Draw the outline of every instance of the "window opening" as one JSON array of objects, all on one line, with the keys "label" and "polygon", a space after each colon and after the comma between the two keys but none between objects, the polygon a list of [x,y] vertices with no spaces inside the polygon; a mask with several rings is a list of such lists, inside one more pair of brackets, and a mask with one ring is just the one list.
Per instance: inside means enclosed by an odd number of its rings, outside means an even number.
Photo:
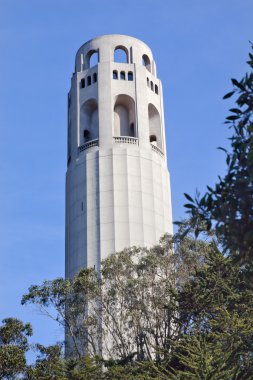
[{"label": "window opening", "polygon": [[91,76],[88,76],[87,79],[87,83],[88,81],[87,85],[90,86],[91,84]]},{"label": "window opening", "polygon": [[90,138],[90,132],[88,130],[84,130],[83,134],[85,141],[88,141]]},{"label": "window opening", "polygon": [[152,80],[150,83],[151,87],[151,90],[154,91],[154,88]]},{"label": "window opening", "polygon": [[130,126],[129,130],[130,132],[130,136],[133,137],[135,136],[134,129],[134,123],[131,123]]},{"label": "window opening", "polygon": [[93,76],[93,83],[96,83],[97,81],[97,73],[94,73]]},{"label": "window opening", "polygon": [[123,63],[128,63],[128,54],[127,49],[122,47],[119,47],[114,50],[114,62]]},{"label": "window opening", "polygon": [[133,81],[133,73],[132,72],[128,72],[128,79],[129,81]]},{"label": "window opening", "polygon": [[142,57],[142,65],[145,66],[147,70],[151,72],[151,67],[150,60],[148,56],[144,54]]},{"label": "window opening", "polygon": [[156,143],[157,141],[157,139],[155,135],[151,135],[150,138],[150,143]]},{"label": "window opening", "polygon": [[118,79],[118,73],[115,69],[113,72],[113,79]]},{"label": "window opening", "polygon": [[147,86],[149,87],[150,86],[150,82],[148,76],[147,78]]},{"label": "window opening", "polygon": [[83,79],[85,78],[81,79],[81,88],[85,88],[85,79]]},{"label": "window opening", "polygon": [[158,94],[158,87],[159,86],[155,85],[155,93]]},{"label": "window opening", "polygon": [[98,51],[94,51],[90,56],[89,60],[89,64],[88,67],[90,68],[98,64]]},{"label": "window opening", "polygon": [[125,73],[126,72],[122,71],[120,73],[120,78],[121,80],[125,80]]}]

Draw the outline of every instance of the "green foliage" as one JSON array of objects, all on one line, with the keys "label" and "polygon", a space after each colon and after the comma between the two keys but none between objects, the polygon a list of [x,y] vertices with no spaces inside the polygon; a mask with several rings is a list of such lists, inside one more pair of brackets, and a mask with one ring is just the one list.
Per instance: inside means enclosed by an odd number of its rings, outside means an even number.
[{"label": "green foliage", "polygon": [[[97,329],[97,324],[99,315],[98,311],[100,290],[99,279],[94,269],[83,269],[71,280],[60,278],[50,281],[45,281],[40,285],[34,285],[30,286],[28,293],[24,295],[21,302],[23,305],[30,304],[37,305],[42,313],[54,320],[61,326],[64,327],[69,339],[71,342],[71,347],[69,348],[75,356],[81,357],[86,354],[85,348],[87,340],[92,354],[97,354],[97,344],[99,332]],[[89,315],[87,315],[87,305],[89,302]]]},{"label": "green foliage", "polygon": [[84,356],[82,358],[76,359],[70,359],[66,360],[66,370],[68,378],[68,380],[93,380],[102,379],[102,365],[100,359],[96,357]]},{"label": "green foliage", "polygon": [[0,342],[1,346],[4,345],[14,345],[19,346],[22,350],[27,350],[28,346],[28,342],[27,337],[31,336],[32,334],[32,328],[30,324],[30,323],[25,324],[21,321],[15,318],[7,318],[1,321],[4,325],[0,326]]},{"label": "green foliage", "polygon": [[37,344],[36,347],[39,353],[36,360],[35,365],[32,365],[27,368],[26,373],[25,380],[69,380],[65,375],[65,366],[64,361],[62,357],[61,348],[59,345],[55,345],[47,347],[42,346],[44,345]]},{"label": "green foliage", "polygon": [[244,281],[243,273],[238,265],[234,265],[230,258],[225,258],[219,251],[213,242],[203,264],[196,270],[195,274],[182,288],[177,294],[178,312],[181,329],[177,340],[172,346],[172,355],[170,366],[174,375],[173,379],[253,379],[253,291],[249,289]]},{"label": "green foliage", "polygon": [[[226,118],[226,122],[233,131],[233,135],[230,139],[231,143],[231,153],[222,148],[226,155],[227,173],[223,178],[219,177],[217,184],[213,188],[209,187],[207,192],[201,197],[198,193],[194,201],[190,196],[186,195],[187,200],[191,202],[185,205],[191,218],[191,224],[195,229],[196,236],[203,231],[209,231],[214,228],[216,234],[219,238],[225,250],[248,271],[252,272],[253,252],[253,141],[253,72],[248,73],[239,81],[232,79],[234,90],[225,95],[224,99],[230,98],[233,95],[237,94],[236,107],[230,109],[231,114]],[[250,52],[248,64],[253,69],[253,56]]]},{"label": "green foliage", "polygon": [[27,337],[32,336],[32,329],[30,324],[23,324],[23,322],[17,319],[13,318],[7,318],[2,321],[3,325],[0,328],[0,378],[3,379],[10,379],[8,380],[16,379],[18,375],[24,371],[26,367],[26,361],[25,354],[28,349],[28,342]]},{"label": "green foliage", "polygon": [[2,345],[4,346],[0,346],[0,378],[3,379],[8,379],[10,380],[18,378],[16,376],[20,374],[25,370],[26,366],[26,361],[25,354],[24,350],[17,346],[13,345]]}]

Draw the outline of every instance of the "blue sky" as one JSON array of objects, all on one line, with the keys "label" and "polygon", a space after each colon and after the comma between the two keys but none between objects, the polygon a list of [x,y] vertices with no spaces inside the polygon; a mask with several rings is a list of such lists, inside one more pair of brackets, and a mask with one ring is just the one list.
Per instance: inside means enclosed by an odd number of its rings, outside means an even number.
[{"label": "blue sky", "polygon": [[30,322],[34,325],[34,341],[48,344],[62,338],[61,330],[31,307],[21,307],[20,300],[30,284],[39,284],[45,279],[51,279],[64,274],[64,210],[66,157],[67,95],[73,70],[76,50],[86,41],[98,35],[119,33],[131,35],[144,41],[151,47],[157,64],[158,75],[163,85],[167,139],[168,161],[171,177],[174,221],[184,216],[184,192],[194,194],[196,188],[203,192],[206,185],[214,184],[218,175],[224,172],[224,155],[216,147],[228,145],[227,139],[229,132],[223,122],[233,102],[222,100],[222,96],[231,89],[230,77],[241,78],[247,69],[246,61],[249,48],[249,40],[253,40],[253,0],[142,0],[108,1],[88,0],[0,0],[0,124],[1,129],[0,154],[0,318],[14,316]]}]

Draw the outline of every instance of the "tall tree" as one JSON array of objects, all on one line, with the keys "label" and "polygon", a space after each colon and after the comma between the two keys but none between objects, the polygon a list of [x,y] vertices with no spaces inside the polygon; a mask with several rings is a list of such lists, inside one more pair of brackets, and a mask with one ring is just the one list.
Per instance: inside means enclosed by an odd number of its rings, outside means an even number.
[{"label": "tall tree", "polygon": [[[225,95],[224,100],[237,94],[236,106],[230,109],[230,115],[226,118],[226,122],[233,131],[231,138],[231,151],[221,148],[226,155],[227,172],[223,178],[219,177],[217,184],[212,188],[208,186],[208,190],[203,196],[197,195],[195,199],[186,194],[186,198],[190,202],[185,205],[191,218],[191,224],[195,229],[196,235],[202,231],[214,229],[222,244],[226,253],[230,254],[235,260],[240,262],[248,271],[253,271],[253,163],[253,74],[252,70],[239,81],[232,78],[233,90]],[[253,54],[249,53],[249,61],[247,62],[251,69],[253,68]]]},{"label": "tall tree", "polygon": [[25,324],[21,321],[17,319],[13,318],[7,318],[2,321],[2,326],[0,326],[0,378],[2,379],[15,380],[19,374],[23,373],[26,367],[26,359],[25,354],[29,348],[28,341],[28,337],[32,335],[32,329],[29,323]]}]

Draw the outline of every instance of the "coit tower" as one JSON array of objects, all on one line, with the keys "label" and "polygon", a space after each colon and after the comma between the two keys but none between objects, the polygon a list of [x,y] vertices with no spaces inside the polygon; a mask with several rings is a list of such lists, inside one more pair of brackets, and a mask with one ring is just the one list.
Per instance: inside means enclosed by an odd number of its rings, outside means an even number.
[{"label": "coit tower", "polygon": [[122,35],[107,35],[90,40],[82,45],[76,54],[75,69],[71,82],[71,87],[68,97],[68,143],[66,185],[66,278],[73,277],[82,267],[94,267],[99,271],[101,261],[110,254],[131,246],[150,246],[158,242],[161,236],[167,233],[172,233],[172,217],[169,173],[167,163],[163,103],[162,87],[161,82],[157,77],[155,62],[150,48],[143,42],[133,37]]}]

